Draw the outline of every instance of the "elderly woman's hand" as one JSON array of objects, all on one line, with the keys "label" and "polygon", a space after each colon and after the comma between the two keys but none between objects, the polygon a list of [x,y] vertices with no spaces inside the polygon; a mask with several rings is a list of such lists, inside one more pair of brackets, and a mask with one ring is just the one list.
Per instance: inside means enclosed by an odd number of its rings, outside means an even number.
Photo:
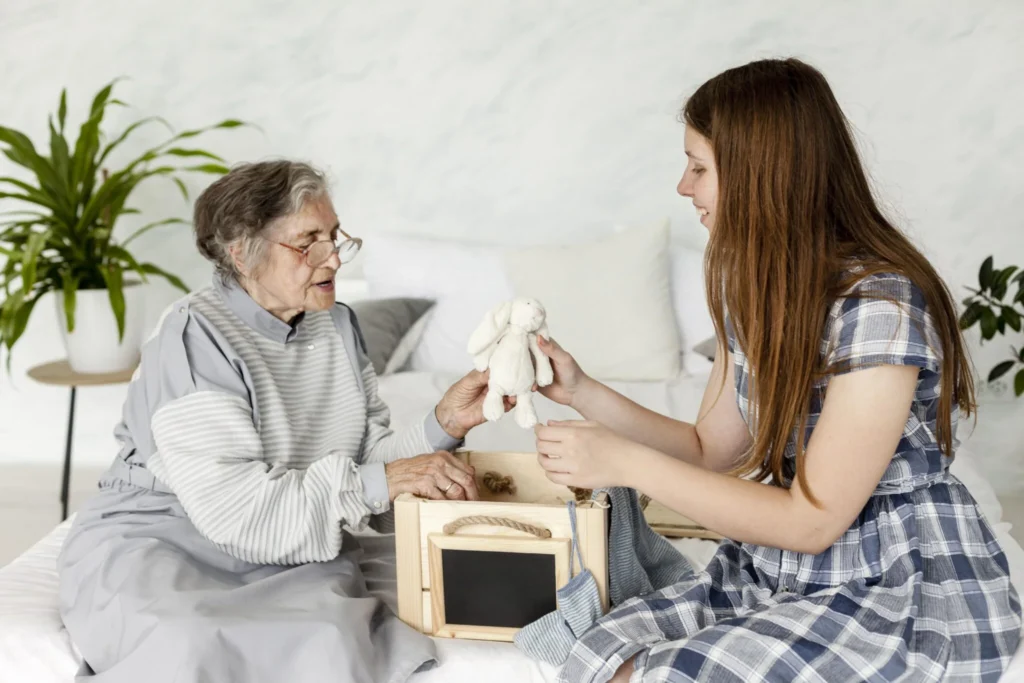
[{"label": "elderly woman's hand", "polygon": [[407,492],[425,498],[441,500],[478,500],[479,496],[475,481],[474,468],[460,460],[447,451],[440,451],[433,453],[394,461],[386,464],[385,468],[390,500],[394,500],[399,494]]},{"label": "elderly woman's hand", "polygon": [[[486,421],[483,415],[483,405],[488,389],[489,370],[482,372],[473,370],[449,388],[435,409],[436,416],[443,429],[450,435],[459,439],[464,438],[470,429]],[[515,397],[506,397],[504,399],[504,407],[506,412],[516,405]]]}]

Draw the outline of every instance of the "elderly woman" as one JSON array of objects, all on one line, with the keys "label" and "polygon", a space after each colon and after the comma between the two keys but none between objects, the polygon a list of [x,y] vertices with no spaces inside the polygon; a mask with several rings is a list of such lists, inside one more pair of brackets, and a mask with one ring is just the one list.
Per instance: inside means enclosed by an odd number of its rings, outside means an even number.
[{"label": "elderly woman", "polygon": [[79,513],[59,559],[61,615],[89,673],[106,682],[172,681],[401,681],[436,662],[432,640],[401,623],[378,597],[393,587],[393,542],[349,534],[379,520],[403,491],[438,499],[474,499],[477,495],[472,470],[449,453],[480,422],[487,376],[474,372],[456,383],[422,421],[395,433],[389,427],[389,410],[377,394],[377,380],[352,311],[334,299],[335,272],[359,250],[360,242],[341,230],[322,176],[306,164],[283,161],[240,166],[213,184],[198,198],[194,212],[197,247],[217,269],[212,285],[172,305],[145,346],[116,434],[122,449],[100,482],[100,491]]}]

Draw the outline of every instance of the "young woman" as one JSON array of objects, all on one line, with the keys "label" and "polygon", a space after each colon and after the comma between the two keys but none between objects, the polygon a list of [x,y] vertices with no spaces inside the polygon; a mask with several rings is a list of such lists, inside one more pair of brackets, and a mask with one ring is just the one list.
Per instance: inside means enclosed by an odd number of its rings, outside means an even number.
[{"label": "young woman", "polygon": [[553,482],[583,487],[630,486],[728,538],[705,570],[687,581],[619,605],[579,640],[562,671],[564,681],[737,681],[996,681],[1017,648],[1022,613],[1003,552],[968,490],[947,470],[955,454],[957,415],[974,410],[972,375],[951,295],[932,266],[880,212],[872,195],[844,115],[821,73],[792,59],[759,61],[724,72],[701,86],[683,108],[687,165],[677,192],[691,199],[710,235],[706,259],[707,295],[721,343],[696,425],[651,413],[589,377],[554,340],[541,344],[555,367],[556,383],[541,390],[549,398],[575,408],[586,419],[537,426],[538,458]]}]

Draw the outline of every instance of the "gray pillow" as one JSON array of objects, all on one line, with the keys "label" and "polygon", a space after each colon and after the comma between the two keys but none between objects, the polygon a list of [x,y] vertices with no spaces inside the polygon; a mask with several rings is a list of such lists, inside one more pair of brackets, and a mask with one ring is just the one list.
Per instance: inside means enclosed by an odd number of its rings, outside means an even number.
[{"label": "gray pillow", "polygon": [[692,350],[696,353],[704,357],[713,362],[715,358],[718,344],[717,337],[713,336],[705,340],[694,346]]},{"label": "gray pillow", "polygon": [[354,312],[366,343],[368,354],[377,375],[383,375],[403,339],[413,327],[435,304],[432,300],[413,298],[390,298],[388,299],[370,299],[355,301],[347,304]]}]

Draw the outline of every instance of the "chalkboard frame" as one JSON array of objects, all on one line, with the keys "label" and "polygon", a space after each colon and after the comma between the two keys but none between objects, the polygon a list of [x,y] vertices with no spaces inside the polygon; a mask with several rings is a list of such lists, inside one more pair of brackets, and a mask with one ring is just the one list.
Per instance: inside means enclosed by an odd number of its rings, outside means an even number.
[{"label": "chalkboard frame", "polygon": [[519,628],[464,624],[450,624],[446,622],[445,609],[442,551],[447,549],[481,552],[522,553],[531,554],[548,554],[554,556],[555,578],[555,590],[560,589],[568,583],[570,570],[569,564],[571,540],[562,538],[542,539],[501,535],[449,535],[441,533],[427,534],[430,584],[432,635],[439,637],[502,641],[512,641]]}]

